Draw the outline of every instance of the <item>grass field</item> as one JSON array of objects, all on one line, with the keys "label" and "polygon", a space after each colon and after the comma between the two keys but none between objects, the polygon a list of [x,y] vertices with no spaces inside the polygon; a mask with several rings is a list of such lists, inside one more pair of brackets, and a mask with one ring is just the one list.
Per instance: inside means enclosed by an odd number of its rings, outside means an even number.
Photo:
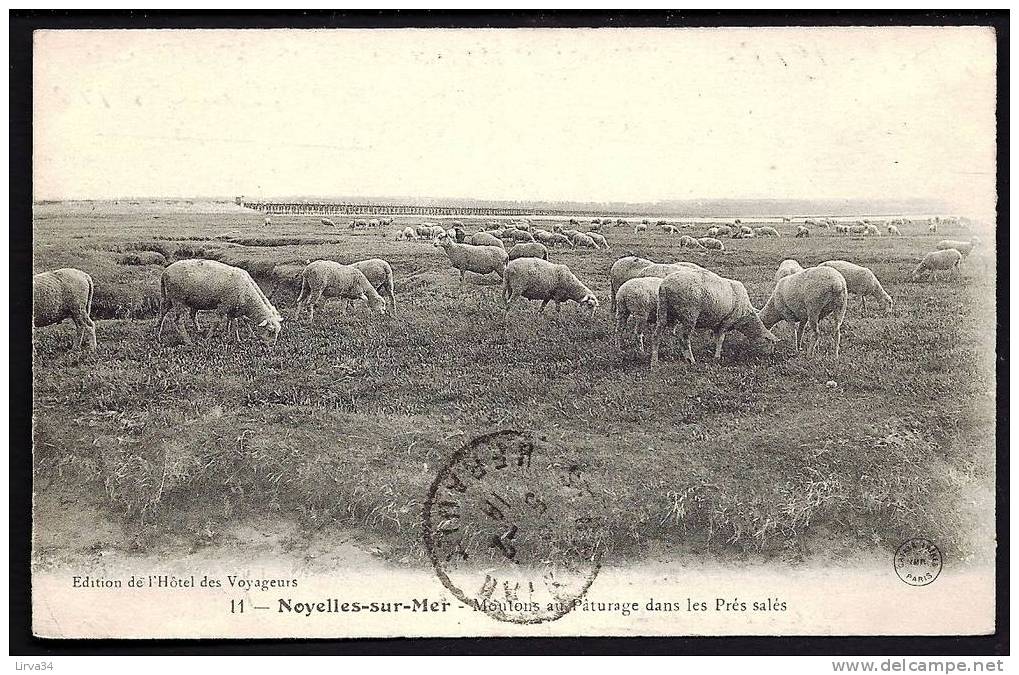
[{"label": "grass field", "polygon": [[[275,216],[269,229],[257,213],[224,206],[215,213],[159,205],[94,211],[77,205],[37,205],[34,224],[35,272],[69,266],[93,274],[99,351],[74,352],[71,323],[35,331],[34,454],[37,501],[48,493],[74,496],[69,503],[125,526],[140,550],[172,536],[199,545],[213,544],[238,519],[286,518],[308,534],[328,525],[364,533],[411,562],[425,560],[420,544],[422,499],[439,468],[469,437],[501,427],[540,431],[561,448],[561,463],[580,467],[601,496],[608,554],[618,559],[670,554],[837,559],[849,550],[894,548],[911,536],[932,538],[952,560],[989,556],[993,536],[995,259],[991,237],[963,265],[964,279],[911,283],[905,276],[939,238],[968,235],[962,228],[930,236],[921,226],[903,227],[903,237],[855,238],[817,230],[810,239],[793,239],[794,224],[779,225],[783,238],[727,241],[728,252],[704,255],[678,249],[678,235],[607,228],[612,251],[553,251],[601,298],[602,308],[593,320],[570,304],[559,316],[520,305],[504,313],[497,279],[470,275],[463,286],[441,250],[425,242],[395,242],[392,234],[323,227],[317,217]],[[745,283],[758,308],[767,299],[778,262],[792,256],[805,266],[840,257],[871,267],[896,301],[890,317],[850,300],[839,362],[832,361],[830,337],[813,360],[794,353],[785,324],[775,329],[784,340],[771,355],[754,355],[740,333],[728,337],[720,364],[711,361],[709,335],[694,341],[695,367],[680,361],[675,343],[663,348],[663,370],[653,376],[631,341],[619,352],[612,343],[608,271],[613,261],[629,252],[658,261],[690,260]],[[204,256],[246,268],[271,292],[275,265],[325,258],[346,262],[382,256],[396,272],[397,317],[377,317],[362,305],[346,316],[338,303],[327,305],[318,326],[286,322],[277,347],[228,343],[219,335],[187,347],[171,334],[160,346],[153,341],[161,265],[140,265],[139,251],[158,251],[167,261]],[[286,316],[294,308],[295,288],[283,283],[273,301]]]}]

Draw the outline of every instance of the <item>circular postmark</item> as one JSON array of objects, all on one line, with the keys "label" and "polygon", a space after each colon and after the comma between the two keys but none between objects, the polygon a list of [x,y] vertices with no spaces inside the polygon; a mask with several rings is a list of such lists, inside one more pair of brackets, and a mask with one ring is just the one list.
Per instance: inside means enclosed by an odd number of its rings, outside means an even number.
[{"label": "circular postmark", "polygon": [[508,430],[482,435],[454,453],[449,464],[442,469],[431,486],[424,507],[424,543],[439,580],[460,602],[497,620],[527,625],[557,620],[577,606],[598,574],[603,547],[601,535],[604,518],[597,498],[579,466],[566,461],[544,440],[528,432]]},{"label": "circular postmark", "polygon": [[943,567],[943,556],[937,546],[927,539],[919,538],[912,538],[903,543],[897,550],[893,560],[895,572],[902,581],[912,586],[924,586],[933,582],[939,575]]}]

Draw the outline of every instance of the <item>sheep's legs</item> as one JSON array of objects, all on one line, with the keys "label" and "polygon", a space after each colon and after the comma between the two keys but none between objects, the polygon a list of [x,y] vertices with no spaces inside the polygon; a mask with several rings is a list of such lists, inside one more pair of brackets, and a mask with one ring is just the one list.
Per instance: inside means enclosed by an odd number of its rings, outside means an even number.
[{"label": "sheep's legs", "polygon": [[804,322],[796,322],[794,325],[794,335],[796,351],[799,352],[803,348],[803,344]]},{"label": "sheep's legs", "polygon": [[866,295],[862,295],[861,298],[861,315],[862,317],[865,313],[866,309]]},{"label": "sheep's legs", "polygon": [[682,338],[683,348],[683,355],[685,360],[692,365],[696,363],[692,350],[692,339],[693,329],[689,328],[685,330],[685,334]]},{"label": "sheep's legs", "polygon": [[814,333],[814,338],[807,350],[807,356],[812,357],[816,354],[821,338],[818,322],[818,317],[811,317],[809,320],[810,328]]},{"label": "sheep's legs", "polygon": [[724,331],[719,331],[721,332],[716,333],[716,346],[714,354],[714,358],[717,360],[720,360],[721,353],[724,339],[726,334]]},{"label": "sheep's legs", "polygon": [[187,331],[186,322],[185,311],[181,309],[177,311],[175,323],[177,325],[178,331],[182,338],[185,344],[189,345],[193,344],[191,338]]}]

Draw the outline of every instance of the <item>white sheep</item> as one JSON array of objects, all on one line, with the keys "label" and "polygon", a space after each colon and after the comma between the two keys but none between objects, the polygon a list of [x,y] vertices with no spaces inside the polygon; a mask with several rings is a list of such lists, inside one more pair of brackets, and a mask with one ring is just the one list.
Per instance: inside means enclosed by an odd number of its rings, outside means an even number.
[{"label": "white sheep", "polygon": [[321,223],[326,226],[331,227],[336,227],[335,222],[328,218],[321,218]]},{"label": "white sheep", "polygon": [[531,242],[535,241],[534,236],[528,231],[514,227],[512,228],[508,228],[502,233],[502,237],[516,241]]},{"label": "white sheep", "polygon": [[627,281],[634,278],[649,277],[663,278],[674,271],[687,267],[700,268],[693,262],[679,262],[671,264],[659,264],[647,259],[634,256],[627,256],[617,260],[610,268],[611,310],[614,316],[616,309],[615,298],[620,287]]},{"label": "white sheep", "polygon": [[524,242],[514,245],[508,252],[509,260],[511,261],[520,258],[528,257],[539,258],[545,260],[549,260],[549,253],[547,248],[544,244],[537,242]]},{"label": "white sheep", "polygon": [[770,298],[759,313],[759,319],[768,330],[781,320],[795,324],[795,338],[797,351],[802,348],[805,327],[809,327],[815,334],[815,340],[807,349],[807,357],[815,355],[821,336],[818,324],[830,314],[834,315],[835,359],[839,359],[841,338],[841,327],[844,320],[848,304],[847,284],[843,275],[832,267],[820,266],[806,269],[779,280]]},{"label": "white sheep", "polygon": [[[396,316],[396,305],[394,289],[394,274],[391,266],[386,260],[376,258],[351,263],[350,266],[360,270],[371,284],[382,297],[386,299],[392,316]],[[355,300],[347,299],[347,308],[348,310]]]},{"label": "white sheep", "polygon": [[654,338],[652,345],[651,372],[657,370],[661,342],[668,328],[673,327],[683,346],[683,356],[689,364],[695,363],[691,343],[694,330],[712,330],[716,337],[715,359],[719,361],[726,332],[734,330],[740,331],[755,345],[779,341],[762,323],[754,309],[745,286],[739,281],[722,277],[708,270],[694,267],[682,269],[666,276],[659,287]]},{"label": "white sheep", "polygon": [[901,233],[899,229],[896,225],[887,225],[887,231],[888,235],[895,236],[901,236]]},{"label": "white sheep", "polygon": [[810,230],[806,227],[801,225],[797,227],[797,231],[794,238],[810,238]]},{"label": "white sheep", "polygon": [[938,224],[935,222],[931,221],[928,228],[929,233],[936,234],[938,231]]},{"label": "white sheep", "polygon": [[719,227],[711,227],[706,231],[706,236],[712,238],[718,238],[720,230]]},{"label": "white sheep", "polygon": [[[161,290],[160,316],[157,325],[156,339],[159,343],[166,318],[173,312],[176,321],[187,311],[191,326],[197,334],[201,334],[196,312],[213,310],[223,317],[224,335],[229,335],[231,324],[235,326],[235,338],[240,339],[234,321],[243,317],[255,325],[253,332],[264,344],[275,345],[281,330],[282,317],[247,271],[217,261],[201,259],[190,259],[176,262],[164,269],[160,282]],[[185,325],[177,328],[186,344],[192,343]]]},{"label": "white sheep", "polygon": [[865,224],[864,234],[867,236],[881,236],[880,230],[876,225],[872,224]]},{"label": "white sheep", "polygon": [[723,225],[715,227],[716,233],[713,235],[708,235],[716,238],[723,236],[731,237],[734,231],[733,228],[727,225]]},{"label": "white sheep", "polygon": [[888,313],[892,312],[893,299],[884,289],[871,269],[843,260],[830,260],[819,264],[830,267],[840,272],[846,280],[848,293],[861,296],[861,316],[866,309],[866,298],[870,296],[875,298],[883,309]]},{"label": "white sheep", "polygon": [[294,315],[294,321],[300,316],[303,307],[307,306],[310,310],[310,320],[314,325],[316,307],[320,308],[328,298],[340,298],[348,300],[365,300],[370,307],[381,314],[385,314],[386,302],[361,270],[351,265],[345,265],[329,260],[318,260],[309,264],[302,273],[302,283]]},{"label": "white sheep", "polygon": [[696,240],[706,249],[724,251],[725,249],[723,242],[719,239],[708,237],[703,237]]},{"label": "white sheep", "polygon": [[479,274],[486,274],[495,272],[500,278],[504,277],[508,258],[508,254],[504,248],[492,245],[481,245],[459,244],[449,237],[444,235],[439,237],[434,241],[434,245],[442,247],[453,267],[460,270],[461,284],[465,279],[466,272],[470,271]]},{"label": "white sheep", "polygon": [[634,228],[634,233],[637,234],[644,232],[647,232],[648,226],[646,223],[641,222],[636,224]]},{"label": "white sheep", "polygon": [[779,237],[780,235],[778,231],[773,227],[767,226],[763,226],[755,229],[754,231],[756,235],[760,237],[762,236]]},{"label": "white sheep", "polygon": [[622,284],[616,294],[614,311],[617,347],[622,348],[622,337],[630,320],[634,321],[633,329],[638,342],[640,352],[645,352],[644,338],[645,334],[655,323],[659,288],[663,279],[659,277],[653,277],[647,278],[641,277],[631,279]]},{"label": "white sheep", "polygon": [[938,272],[955,271],[959,277],[963,276],[959,266],[963,259],[962,253],[953,248],[943,250],[939,250],[928,253],[911,273],[908,278],[911,281],[918,279],[922,273],[929,273],[931,279],[936,280]]},{"label": "white sheep", "polygon": [[596,232],[588,232],[587,235],[589,238],[593,240],[597,248],[601,248],[605,250],[610,250],[610,247],[607,241],[606,237]]},{"label": "white sheep", "polygon": [[597,249],[598,247],[597,243],[589,234],[578,232],[572,237],[572,242],[575,247],[582,248],[592,248]]},{"label": "white sheep", "polygon": [[95,325],[90,315],[94,293],[94,282],[90,275],[80,270],[72,268],[64,268],[38,274],[33,277],[33,323],[35,327],[43,327],[60,323],[69,317],[80,332],[78,348],[82,348],[87,334],[89,348],[94,350],[97,346]]},{"label": "white sheep", "polygon": [[779,265],[774,276],[774,280],[777,281],[786,276],[802,271],[804,268],[794,259],[785,259]]},{"label": "white sheep", "polygon": [[470,238],[468,243],[475,246],[496,246],[500,248],[504,248],[504,245],[500,238],[487,231],[484,231],[473,234]]},{"label": "white sheep", "polygon": [[958,251],[965,259],[972,252],[974,245],[978,242],[974,237],[971,241],[943,240],[936,245],[936,249],[943,250],[953,249]]},{"label": "white sheep", "polygon": [[507,312],[513,300],[522,297],[528,300],[543,300],[539,312],[550,302],[555,302],[557,314],[560,311],[562,302],[571,300],[581,305],[590,306],[592,318],[599,305],[598,297],[575,276],[565,264],[555,264],[536,258],[520,258],[509,262],[504,279],[503,296]]},{"label": "white sheep", "polygon": [[679,241],[679,246],[682,248],[689,248],[697,250],[702,250],[706,249],[702,243],[690,235],[682,235]]}]

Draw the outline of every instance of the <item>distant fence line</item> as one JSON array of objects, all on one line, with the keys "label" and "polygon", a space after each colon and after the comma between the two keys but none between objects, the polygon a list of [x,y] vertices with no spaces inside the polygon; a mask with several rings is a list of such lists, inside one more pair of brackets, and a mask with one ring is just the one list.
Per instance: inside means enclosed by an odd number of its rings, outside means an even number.
[{"label": "distant fence line", "polygon": [[427,206],[330,202],[290,202],[237,200],[238,205],[268,214],[324,215],[328,214],[351,215],[411,215],[434,216],[564,216],[579,215],[623,217],[634,217],[634,214],[615,212],[584,212],[550,209],[518,207],[442,206],[435,205]]}]

